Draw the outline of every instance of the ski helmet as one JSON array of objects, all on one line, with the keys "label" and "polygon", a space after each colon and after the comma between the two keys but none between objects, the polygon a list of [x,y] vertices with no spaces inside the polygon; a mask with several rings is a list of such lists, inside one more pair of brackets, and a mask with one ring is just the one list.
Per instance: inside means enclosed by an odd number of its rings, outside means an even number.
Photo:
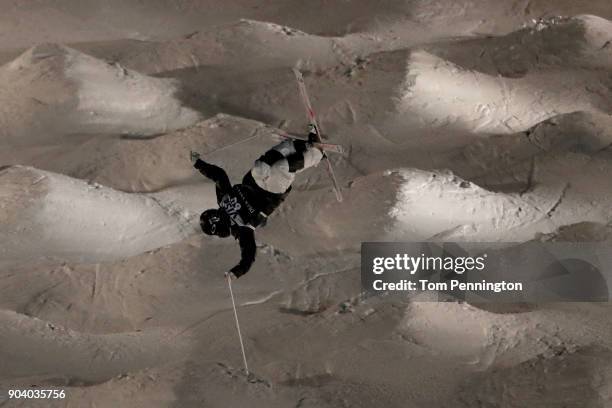
[{"label": "ski helmet", "polygon": [[210,209],[203,212],[200,217],[200,225],[203,232],[208,235],[214,235],[222,237],[228,237],[230,232],[229,223],[226,216],[218,209]]}]

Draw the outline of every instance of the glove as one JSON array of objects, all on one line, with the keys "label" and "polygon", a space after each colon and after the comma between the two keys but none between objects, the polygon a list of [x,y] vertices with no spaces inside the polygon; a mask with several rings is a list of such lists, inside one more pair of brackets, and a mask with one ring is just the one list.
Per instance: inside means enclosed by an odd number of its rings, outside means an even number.
[{"label": "glove", "polygon": [[313,144],[319,141],[319,136],[317,127],[313,124],[309,124],[308,127],[309,134],[308,135],[308,143],[312,145]]},{"label": "glove", "polygon": [[244,267],[240,262],[239,264],[238,264],[229,270],[228,274],[232,274],[237,279],[241,277],[243,275],[247,273],[248,269]]},{"label": "glove", "polygon": [[230,271],[231,272],[224,272],[226,273],[224,275],[227,280],[228,276],[231,280],[235,280],[239,278],[234,274],[234,273]]},{"label": "glove", "polygon": [[194,151],[190,151],[190,159],[192,163],[192,165],[196,165],[195,164],[200,158],[201,157],[199,153]]}]

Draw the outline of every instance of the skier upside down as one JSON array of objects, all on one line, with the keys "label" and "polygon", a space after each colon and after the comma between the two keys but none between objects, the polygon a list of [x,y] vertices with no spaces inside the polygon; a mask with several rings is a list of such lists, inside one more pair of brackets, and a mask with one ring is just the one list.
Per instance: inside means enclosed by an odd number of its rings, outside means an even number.
[{"label": "skier upside down", "polygon": [[232,185],[225,171],[221,168],[203,161],[198,153],[191,151],[191,158],[195,168],[215,183],[218,208],[205,210],[200,217],[200,227],[205,234],[218,236],[224,238],[231,235],[239,241],[241,252],[241,261],[225,274],[234,279],[246,274],[255,260],[256,248],[254,229],[265,225],[267,217],[282,203],[290,191],[296,174],[319,163],[323,157],[323,152],[312,144],[319,139],[315,125],[309,125],[308,141],[296,139],[288,139],[270,149],[255,162],[253,167],[243,178],[240,184]]}]

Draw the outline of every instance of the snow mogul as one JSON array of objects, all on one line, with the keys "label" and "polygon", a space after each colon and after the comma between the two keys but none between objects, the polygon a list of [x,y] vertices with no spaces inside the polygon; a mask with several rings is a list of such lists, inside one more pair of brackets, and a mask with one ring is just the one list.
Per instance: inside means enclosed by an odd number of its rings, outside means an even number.
[{"label": "snow mogul", "polygon": [[314,145],[318,139],[317,128],[310,124],[308,140],[288,139],[270,149],[257,160],[252,168],[243,178],[241,183],[232,185],[224,169],[201,160],[200,154],[192,151],[190,155],[194,167],[215,183],[218,208],[208,209],[200,215],[200,227],[205,234],[225,238],[231,236],[238,240],[241,251],[241,261],[225,274],[234,280],[248,272],[255,259],[256,247],[254,232],[256,228],[264,226],[267,219],[285,199],[290,191],[296,174],[319,163],[323,157],[323,151]]}]

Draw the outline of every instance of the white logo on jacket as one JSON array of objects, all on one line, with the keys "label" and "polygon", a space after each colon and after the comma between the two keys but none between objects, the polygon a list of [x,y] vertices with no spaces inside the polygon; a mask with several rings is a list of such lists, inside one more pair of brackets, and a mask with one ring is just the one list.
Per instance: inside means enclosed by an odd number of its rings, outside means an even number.
[{"label": "white logo on jacket", "polygon": [[227,213],[232,223],[239,226],[248,226],[239,214],[242,207],[237,198],[229,195],[225,195],[222,199],[220,203],[220,207]]}]

